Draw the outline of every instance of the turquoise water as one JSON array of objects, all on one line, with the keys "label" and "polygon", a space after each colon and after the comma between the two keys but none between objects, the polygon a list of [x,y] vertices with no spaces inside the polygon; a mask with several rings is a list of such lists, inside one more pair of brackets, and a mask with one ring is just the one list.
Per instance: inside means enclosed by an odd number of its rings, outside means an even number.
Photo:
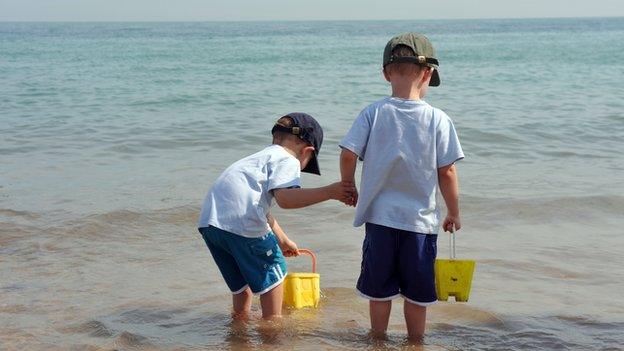
[{"label": "turquoise water", "polygon": [[[380,69],[383,46],[391,36],[408,30],[426,33],[438,49],[442,86],[430,89],[426,101],[445,110],[455,122],[467,158],[459,164],[464,228],[457,252],[479,262],[470,304],[442,304],[432,310],[428,346],[433,349],[620,349],[624,306],[616,297],[623,290],[624,158],[624,18],[593,19],[311,22],[155,23],[0,23],[0,301],[0,347],[37,349],[83,345],[106,348],[122,345],[163,348],[229,345],[233,348],[260,347],[264,340],[253,329],[247,339],[228,328],[228,293],[193,228],[202,198],[211,183],[227,165],[269,143],[269,131],[276,118],[292,110],[314,114],[326,130],[320,161],[323,177],[304,176],[304,185],[318,186],[338,178],[338,143],[361,108],[390,92]],[[318,251],[327,307],[313,315],[318,324],[299,330],[294,326],[310,317],[293,314],[284,329],[293,341],[280,344],[285,349],[319,343],[325,347],[363,348],[403,347],[400,314],[394,315],[395,327],[386,346],[366,341],[366,304],[354,298],[353,287],[357,278],[362,229],[350,228],[353,211],[333,202],[296,212],[278,211],[284,226],[298,243]],[[202,330],[207,323],[218,330],[206,336]],[[440,255],[446,255],[446,238],[441,236]],[[162,318],[176,324],[175,328],[162,327]]]}]

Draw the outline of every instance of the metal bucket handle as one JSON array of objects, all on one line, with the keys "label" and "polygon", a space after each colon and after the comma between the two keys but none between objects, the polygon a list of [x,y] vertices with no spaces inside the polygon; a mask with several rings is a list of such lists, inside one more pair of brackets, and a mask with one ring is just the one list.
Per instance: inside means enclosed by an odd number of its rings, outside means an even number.
[{"label": "metal bucket handle", "polygon": [[316,255],[311,250],[307,249],[298,249],[298,252],[301,254],[306,254],[310,256],[312,261],[312,273],[316,273]]}]

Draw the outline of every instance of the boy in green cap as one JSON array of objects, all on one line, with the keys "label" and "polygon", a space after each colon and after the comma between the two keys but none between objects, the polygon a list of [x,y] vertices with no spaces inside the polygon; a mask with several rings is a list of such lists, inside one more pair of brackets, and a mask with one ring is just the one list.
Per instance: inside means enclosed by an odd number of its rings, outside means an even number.
[{"label": "boy in green cap", "polygon": [[439,188],[449,211],[441,226],[446,231],[459,230],[461,226],[459,214],[457,173],[454,163],[464,157],[452,120],[441,110],[433,107],[423,100],[429,86],[439,86],[438,61],[433,47],[425,36],[414,33],[405,33],[391,39],[385,47],[383,59],[383,74],[392,87],[392,95],[368,106],[359,114],[348,133],[340,142],[342,149],[340,164],[342,181],[355,183],[354,176],[358,157],[363,163],[359,198],[356,192],[351,204],[357,203],[354,226],[366,225],[361,272],[357,285],[358,293],[369,300],[372,333],[386,334],[393,298],[404,297],[404,313],[409,339],[421,341],[425,331],[426,307],[436,302],[434,266],[437,251],[436,242],[441,220],[435,194]]}]

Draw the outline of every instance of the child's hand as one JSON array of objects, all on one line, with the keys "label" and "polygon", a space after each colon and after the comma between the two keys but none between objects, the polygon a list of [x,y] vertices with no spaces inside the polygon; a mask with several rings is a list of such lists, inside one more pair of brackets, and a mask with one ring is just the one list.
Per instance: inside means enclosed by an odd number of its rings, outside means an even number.
[{"label": "child's hand", "polygon": [[349,206],[354,206],[357,201],[357,190],[353,182],[345,181],[333,183],[329,186],[331,194],[331,198],[340,201]]},{"label": "child's hand", "polygon": [[348,181],[343,181],[341,182],[343,186],[348,188],[347,193],[347,197],[348,195],[347,202],[343,201],[346,205],[355,207],[357,203],[359,194],[355,185],[354,182]]},{"label": "child's hand", "polygon": [[461,229],[461,222],[459,216],[455,216],[447,215],[443,222],[443,230],[447,232],[453,233],[453,232],[458,230]]},{"label": "child's hand", "polygon": [[278,243],[282,252],[285,257],[290,257],[297,256],[299,255],[298,248],[296,244],[296,243],[289,239],[285,239],[284,241]]}]

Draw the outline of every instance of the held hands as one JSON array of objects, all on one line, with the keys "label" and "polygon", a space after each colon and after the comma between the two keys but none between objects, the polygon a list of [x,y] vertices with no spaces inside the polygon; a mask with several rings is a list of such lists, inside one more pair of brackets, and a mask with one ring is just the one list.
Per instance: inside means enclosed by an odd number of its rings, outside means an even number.
[{"label": "held hands", "polygon": [[350,189],[348,193],[348,197],[347,202],[343,202],[347,205],[350,206],[355,207],[357,203],[359,195],[354,181],[342,181],[343,186],[346,186],[350,188]]},{"label": "held hands", "polygon": [[443,229],[444,231],[452,233],[460,229],[461,229],[461,224],[460,217],[458,216],[447,215],[443,222]]},{"label": "held hands", "polygon": [[358,193],[354,182],[348,181],[344,181],[340,182],[336,182],[328,186],[331,193],[331,198],[342,202],[346,205],[351,206],[355,206],[357,202]]},{"label": "held hands", "polygon": [[282,252],[285,257],[294,257],[299,255],[298,248],[295,242],[287,238],[284,240],[277,243],[282,251]]}]

